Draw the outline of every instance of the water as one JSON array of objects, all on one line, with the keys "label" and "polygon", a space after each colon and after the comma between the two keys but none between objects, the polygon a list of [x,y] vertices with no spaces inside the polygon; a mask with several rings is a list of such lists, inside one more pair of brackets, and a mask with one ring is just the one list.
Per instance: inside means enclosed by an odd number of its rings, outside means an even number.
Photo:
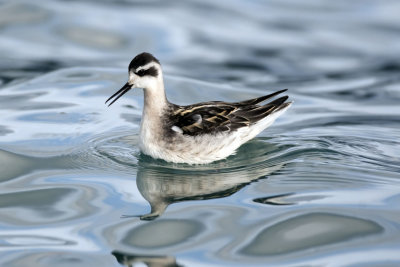
[{"label": "water", "polygon": [[[398,1],[228,1],[120,1],[9,1],[0,3],[0,266],[209,266],[396,266],[400,264],[400,126],[400,22]],[[126,82],[128,64],[133,55],[143,51],[153,52],[161,61],[165,71],[167,94],[172,102],[184,104],[209,100],[239,101],[287,87],[294,105],[269,128],[226,160],[199,166],[171,164],[142,155],[138,149],[138,134],[143,98],[141,90],[128,93],[109,109],[103,102]]]}]

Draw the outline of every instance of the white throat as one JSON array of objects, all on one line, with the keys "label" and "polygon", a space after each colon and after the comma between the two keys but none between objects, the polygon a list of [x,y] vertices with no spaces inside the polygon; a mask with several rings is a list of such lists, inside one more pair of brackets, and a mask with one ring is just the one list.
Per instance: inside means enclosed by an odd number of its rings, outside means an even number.
[{"label": "white throat", "polygon": [[147,87],[143,88],[144,94],[144,101],[143,116],[142,120],[149,116],[151,117],[155,116],[160,117],[162,114],[163,110],[167,107],[168,103],[165,92],[164,84],[163,80],[162,73],[159,73],[157,80],[151,83],[149,83]]}]

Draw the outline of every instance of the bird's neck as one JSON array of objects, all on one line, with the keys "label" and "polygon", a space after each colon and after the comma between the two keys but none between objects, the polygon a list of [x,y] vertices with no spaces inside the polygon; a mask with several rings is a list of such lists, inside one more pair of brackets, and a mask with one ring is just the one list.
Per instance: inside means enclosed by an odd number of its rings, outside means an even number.
[{"label": "bird's neck", "polygon": [[156,143],[163,139],[163,134],[164,112],[168,107],[169,103],[166,96],[163,83],[161,81],[156,88],[144,88],[144,105],[140,129],[140,146],[141,150],[150,155],[153,155],[157,149],[153,147]]},{"label": "bird's neck", "polygon": [[148,118],[146,119],[151,119],[160,118],[163,113],[163,112],[168,105],[168,101],[165,93],[164,84],[162,80],[161,80],[152,87],[146,88],[144,90],[144,103],[143,116]]}]

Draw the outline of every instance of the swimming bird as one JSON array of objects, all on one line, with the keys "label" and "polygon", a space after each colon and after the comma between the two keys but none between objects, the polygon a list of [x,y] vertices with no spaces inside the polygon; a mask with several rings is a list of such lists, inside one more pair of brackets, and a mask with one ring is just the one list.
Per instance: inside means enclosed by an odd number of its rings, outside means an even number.
[{"label": "swimming bird", "polygon": [[205,102],[184,106],[174,104],[168,101],[165,92],[162,69],[159,60],[149,53],[144,52],[133,58],[128,67],[129,78],[127,83],[119,90],[106,100],[107,104],[111,99],[109,106],[126,93],[133,88],[144,88],[144,104],[140,130],[139,147],[143,153],[157,159],[162,159],[169,162],[193,164],[204,164],[223,159],[235,153],[241,145],[253,138],[270,125],[283,113],[288,109],[292,102],[286,102],[289,96],[283,96],[265,104],[261,103],[286,91],[287,89],[282,90],[263,96],[239,102],[229,102],[215,101]]}]

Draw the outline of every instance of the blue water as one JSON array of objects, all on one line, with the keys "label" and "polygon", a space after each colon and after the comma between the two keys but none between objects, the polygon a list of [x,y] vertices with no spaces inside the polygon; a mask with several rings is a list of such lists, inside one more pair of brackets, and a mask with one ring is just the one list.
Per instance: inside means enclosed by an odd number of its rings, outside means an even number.
[{"label": "blue water", "polygon": [[[0,2],[0,266],[250,266],[400,266],[400,21],[398,1],[289,1],[156,1],[21,1]],[[109,108],[103,102],[126,82],[128,64],[135,55],[143,51],[152,52],[163,64],[168,97],[173,103],[184,104],[212,100],[239,101],[288,87],[293,106],[270,127],[228,159],[210,164],[195,166],[169,163],[142,155],[138,148],[138,134],[144,98],[141,90],[132,91]]]}]

